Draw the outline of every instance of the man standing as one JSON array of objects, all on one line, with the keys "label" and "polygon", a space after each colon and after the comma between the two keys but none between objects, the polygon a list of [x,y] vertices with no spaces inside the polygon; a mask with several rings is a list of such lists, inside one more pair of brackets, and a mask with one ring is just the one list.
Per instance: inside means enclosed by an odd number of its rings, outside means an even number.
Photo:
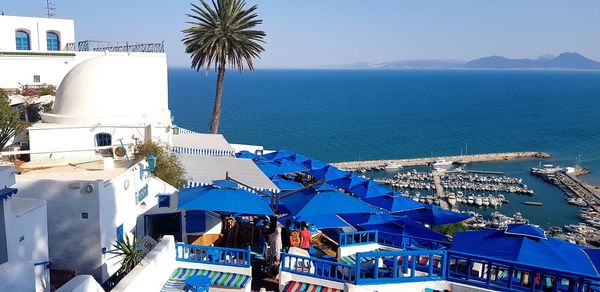
[{"label": "man standing", "polygon": [[305,249],[303,250],[309,251],[311,243],[310,244],[311,236],[311,232],[307,230],[307,225],[305,221],[302,221],[301,223],[301,227],[302,229],[300,233],[300,248]]}]

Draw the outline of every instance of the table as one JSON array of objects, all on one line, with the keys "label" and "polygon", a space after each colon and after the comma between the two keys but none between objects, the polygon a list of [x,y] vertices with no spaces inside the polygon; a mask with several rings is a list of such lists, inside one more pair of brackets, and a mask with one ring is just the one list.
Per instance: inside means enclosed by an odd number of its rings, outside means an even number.
[{"label": "table", "polygon": [[206,276],[196,275],[195,276],[191,276],[186,279],[185,282],[186,286],[185,287],[185,291],[188,292],[204,292],[209,291],[210,284],[211,282],[210,278]]}]

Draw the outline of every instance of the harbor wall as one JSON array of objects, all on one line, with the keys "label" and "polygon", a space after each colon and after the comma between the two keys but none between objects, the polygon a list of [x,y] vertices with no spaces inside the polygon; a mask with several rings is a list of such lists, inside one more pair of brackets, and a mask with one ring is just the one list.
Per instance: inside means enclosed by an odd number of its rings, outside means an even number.
[{"label": "harbor wall", "polygon": [[525,152],[514,152],[492,153],[461,155],[438,157],[409,158],[405,159],[368,160],[362,161],[353,161],[330,163],[339,168],[349,170],[354,170],[362,168],[383,167],[389,163],[398,164],[404,166],[422,166],[430,164],[440,159],[444,159],[448,161],[475,162],[481,162],[498,161],[524,159],[542,159],[549,158],[550,154],[542,152],[530,151]]}]

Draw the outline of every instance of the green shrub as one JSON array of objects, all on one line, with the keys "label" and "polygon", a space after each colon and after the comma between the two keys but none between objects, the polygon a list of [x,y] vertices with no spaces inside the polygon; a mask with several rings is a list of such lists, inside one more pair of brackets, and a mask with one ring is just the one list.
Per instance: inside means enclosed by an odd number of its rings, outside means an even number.
[{"label": "green shrub", "polygon": [[146,142],[136,145],[133,158],[138,162],[153,154],[157,158],[155,172],[154,170],[154,175],[178,189],[186,186],[187,182],[183,165],[177,156],[169,149],[168,145],[152,142]]}]

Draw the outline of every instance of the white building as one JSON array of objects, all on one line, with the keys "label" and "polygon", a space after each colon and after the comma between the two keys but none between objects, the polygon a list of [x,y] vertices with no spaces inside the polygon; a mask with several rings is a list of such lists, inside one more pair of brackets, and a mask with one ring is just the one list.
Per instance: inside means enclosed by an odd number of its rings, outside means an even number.
[{"label": "white building", "polygon": [[50,284],[48,265],[49,261],[48,241],[47,204],[43,200],[28,198],[24,198],[17,194],[18,190],[10,187],[15,184],[15,169],[11,166],[0,166],[0,291],[48,291]]},{"label": "white building", "polygon": [[163,43],[145,44],[124,43],[120,44],[111,42],[85,41],[77,42],[75,37],[74,20],[65,19],[27,17],[0,15],[0,69],[0,88],[18,88],[22,85],[37,85],[48,84],[58,86],[64,77],[74,66],[88,59],[101,55],[103,51],[136,52],[154,52],[163,53]]},{"label": "white building", "polygon": [[[168,100],[167,67],[165,53],[111,53],[107,52],[78,64],[67,74],[59,87],[52,112],[42,114],[42,122],[35,124],[28,128],[29,136],[29,144],[32,160],[47,159],[59,159],[73,157],[87,157],[101,155],[112,155],[112,147],[126,146],[149,140],[171,144],[171,121]],[[97,149],[102,146],[109,149]]]}]

